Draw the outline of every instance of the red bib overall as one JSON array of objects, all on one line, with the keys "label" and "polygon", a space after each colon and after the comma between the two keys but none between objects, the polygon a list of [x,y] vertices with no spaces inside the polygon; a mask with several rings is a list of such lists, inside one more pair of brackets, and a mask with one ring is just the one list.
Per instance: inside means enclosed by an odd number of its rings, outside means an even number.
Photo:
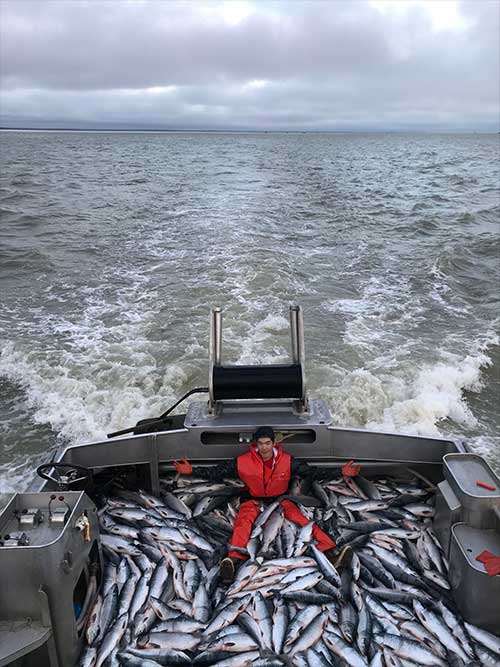
[{"label": "red bib overall", "polygon": [[[280,445],[275,445],[275,453],[271,467],[265,464],[255,445],[251,445],[249,452],[237,458],[238,475],[245,485],[250,495],[256,498],[273,497],[286,494],[290,479],[291,458],[289,454],[284,453]],[[241,503],[239,512],[236,518],[231,541],[232,545],[243,548],[247,546],[253,525],[260,512],[260,504],[258,500],[249,500]],[[282,500],[281,504],[283,508],[285,518],[302,526],[308,523],[308,519],[301,513],[294,503],[288,500]],[[315,524],[313,528],[313,534],[316,540],[318,549],[324,551],[335,546],[334,542]],[[231,550],[227,555],[244,560],[245,556],[239,552]]]}]

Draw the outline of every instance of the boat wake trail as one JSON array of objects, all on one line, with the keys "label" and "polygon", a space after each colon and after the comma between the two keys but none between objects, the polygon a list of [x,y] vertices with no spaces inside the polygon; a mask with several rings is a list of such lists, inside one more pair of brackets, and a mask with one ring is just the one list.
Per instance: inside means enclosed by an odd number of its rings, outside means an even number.
[{"label": "boat wake trail", "polygon": [[[396,431],[416,435],[439,436],[456,433],[466,435],[477,426],[478,420],[471,405],[471,398],[480,394],[485,384],[485,375],[493,365],[491,349],[498,345],[499,339],[496,334],[490,334],[485,343],[479,346],[471,353],[463,356],[442,350],[439,355],[440,359],[433,364],[420,367],[410,359],[407,364],[398,361],[399,370],[396,374],[385,359],[385,370],[381,358],[364,368],[356,369],[347,374],[338,369],[334,370],[338,384],[333,387],[321,387],[318,393],[327,397],[336,424],[347,427],[352,426],[381,431]],[[490,448],[484,445],[488,438],[483,436],[481,449],[491,455],[497,449],[492,441]]]}]

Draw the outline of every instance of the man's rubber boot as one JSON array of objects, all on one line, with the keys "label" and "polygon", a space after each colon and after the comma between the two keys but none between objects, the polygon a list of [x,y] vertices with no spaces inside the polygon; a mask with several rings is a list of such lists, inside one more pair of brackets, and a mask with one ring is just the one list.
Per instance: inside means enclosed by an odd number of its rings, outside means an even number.
[{"label": "man's rubber boot", "polygon": [[236,567],[238,563],[238,559],[231,557],[225,557],[220,564],[220,578],[223,584],[230,584],[233,582],[235,575]]},{"label": "man's rubber boot", "polygon": [[339,574],[345,569],[349,567],[352,561],[353,552],[351,545],[346,545],[340,550],[333,548],[328,550],[324,552],[325,555],[339,573]]}]

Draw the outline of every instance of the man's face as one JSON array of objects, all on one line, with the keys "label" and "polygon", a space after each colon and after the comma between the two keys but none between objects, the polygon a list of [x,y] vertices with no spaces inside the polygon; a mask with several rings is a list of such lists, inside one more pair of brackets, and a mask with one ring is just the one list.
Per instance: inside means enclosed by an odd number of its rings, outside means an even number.
[{"label": "man's face", "polygon": [[272,440],[268,437],[259,438],[256,442],[257,447],[259,453],[264,461],[269,460],[273,455],[273,448],[274,444]]}]

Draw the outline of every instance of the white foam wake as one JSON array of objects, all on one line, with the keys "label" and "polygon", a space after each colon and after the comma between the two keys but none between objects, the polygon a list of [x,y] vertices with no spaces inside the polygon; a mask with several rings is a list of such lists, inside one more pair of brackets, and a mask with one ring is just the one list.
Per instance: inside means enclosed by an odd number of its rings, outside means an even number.
[{"label": "white foam wake", "polygon": [[463,357],[442,351],[440,361],[416,370],[413,366],[407,375],[399,373],[376,375],[374,371],[358,369],[347,374],[338,388],[323,388],[330,402],[335,422],[341,425],[365,428],[372,430],[398,432],[418,435],[441,436],[443,427],[449,430],[449,421],[466,429],[477,427],[477,420],[467,403],[466,392],[480,392],[482,388],[482,371],[491,365],[492,361],[488,353],[488,345],[498,345],[498,336],[491,334],[485,344],[478,346],[474,352]]},{"label": "white foam wake", "polygon": [[500,435],[480,435],[467,439],[467,447],[473,452],[486,458],[497,474],[500,475]]},{"label": "white foam wake", "polygon": [[7,343],[0,356],[0,374],[19,385],[25,392],[28,407],[32,412],[33,422],[40,424],[48,424],[61,440],[76,442],[104,439],[107,432],[135,424],[136,420],[161,413],[177,394],[177,389],[187,381],[186,374],[179,365],[171,365],[161,377],[152,360],[137,352],[137,358],[132,354],[127,363],[118,357],[110,361],[110,356],[94,354],[87,348],[85,357],[71,356],[71,363],[62,355],[53,356],[17,350],[13,343]]},{"label": "white foam wake", "polygon": [[403,395],[400,399],[396,398],[390,406],[384,409],[382,418],[369,421],[366,425],[368,429],[397,431],[425,435],[440,435],[439,424],[446,420],[450,420],[462,426],[473,427],[477,425],[477,421],[466,402],[463,391],[479,392],[481,388],[481,368],[490,365],[491,359],[484,352],[473,356],[469,355],[462,359],[448,355],[449,360],[421,369],[416,376],[403,390]]},{"label": "white foam wake", "polygon": [[[288,333],[289,324],[285,317],[278,315],[269,315],[262,320],[256,323],[251,329],[248,336],[244,340],[239,341],[240,353],[236,363],[239,364],[259,364],[284,363],[289,357],[289,353],[282,347],[275,344],[276,338],[276,334]],[[274,342],[273,346],[271,350],[265,350],[271,340]]]},{"label": "white foam wake", "polygon": [[20,457],[16,457],[8,464],[0,465],[0,509],[7,503],[12,493],[21,492],[29,488],[30,484],[34,479],[37,466],[47,460],[47,455],[44,451],[42,454]]}]

